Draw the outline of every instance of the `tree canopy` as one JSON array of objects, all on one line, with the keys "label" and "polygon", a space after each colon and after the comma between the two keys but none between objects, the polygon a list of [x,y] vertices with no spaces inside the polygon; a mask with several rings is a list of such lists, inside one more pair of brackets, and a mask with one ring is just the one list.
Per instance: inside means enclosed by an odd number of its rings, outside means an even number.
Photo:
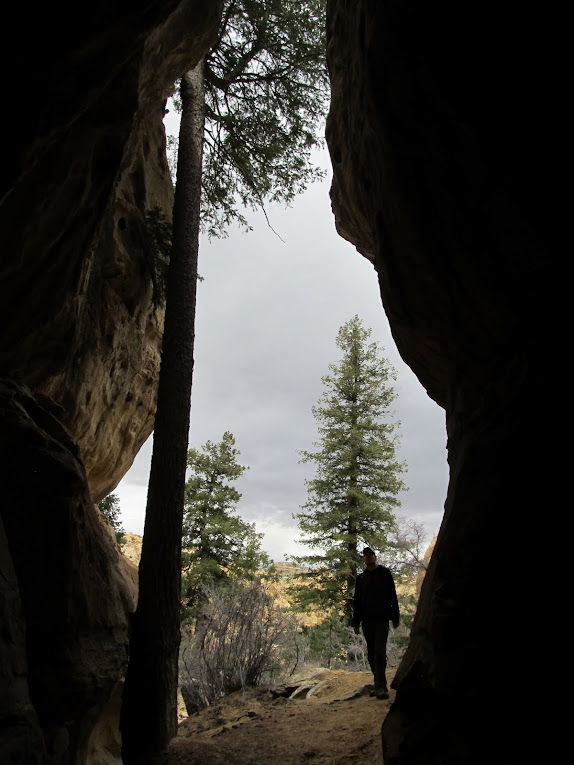
[{"label": "tree canopy", "polygon": [[[217,39],[203,61],[205,109],[201,214],[202,228],[211,236],[221,236],[232,221],[247,229],[251,228],[241,208],[264,209],[266,203],[288,204],[312,182],[325,174],[312,160],[312,152],[323,145],[323,126],[328,105],[329,93],[325,43],[325,0],[226,0]],[[178,111],[182,106],[176,92],[174,102]]]}]

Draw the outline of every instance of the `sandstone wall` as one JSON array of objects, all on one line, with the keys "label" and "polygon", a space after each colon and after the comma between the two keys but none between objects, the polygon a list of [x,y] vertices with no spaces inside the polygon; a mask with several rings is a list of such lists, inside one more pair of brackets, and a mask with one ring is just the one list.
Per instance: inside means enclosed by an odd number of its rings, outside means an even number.
[{"label": "sandstone wall", "polygon": [[[444,518],[424,583],[409,648],[395,678],[396,700],[383,726],[384,765],[420,765],[526,761],[537,745],[543,749],[544,710],[530,706],[538,683],[534,666],[536,603],[551,607],[543,576],[521,560],[538,533],[541,508],[559,513],[561,488],[553,465],[549,482],[540,475],[538,447],[550,449],[559,462],[560,411],[564,402],[560,376],[552,375],[564,338],[565,281],[560,277],[565,231],[560,225],[560,176],[565,145],[559,126],[564,67],[553,16],[499,3],[408,2],[328,0],[328,59],[333,93],[326,133],[334,171],[331,195],[337,230],[376,265],[382,300],[399,351],[429,393],[446,411],[450,478]],[[525,736],[525,720],[537,720]]]},{"label": "sandstone wall", "polygon": [[[137,598],[135,571],[122,559],[94,504],[116,487],[153,428],[163,327],[163,306],[154,287],[154,261],[149,242],[148,212],[159,210],[169,222],[174,193],[165,158],[164,105],[176,79],[204,55],[217,28],[222,3],[203,0],[155,0],[148,4],[102,2],[88,7],[66,2],[44,7],[14,4],[0,51],[4,100],[19,110],[12,120],[0,178],[0,327],[0,461],[3,490],[0,505],[0,762],[63,765],[104,762],[118,754],[102,748],[117,746],[118,693],[128,657],[129,619]],[[115,725],[115,736],[100,733]]]}]

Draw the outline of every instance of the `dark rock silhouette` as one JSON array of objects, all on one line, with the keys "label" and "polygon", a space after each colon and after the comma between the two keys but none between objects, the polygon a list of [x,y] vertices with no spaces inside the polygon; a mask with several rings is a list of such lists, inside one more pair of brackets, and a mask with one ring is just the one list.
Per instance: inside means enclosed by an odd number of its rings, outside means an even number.
[{"label": "dark rock silhouette", "polygon": [[[337,228],[378,270],[382,300],[398,349],[430,395],[445,411],[450,479],[444,519],[423,588],[410,646],[393,682],[397,693],[383,726],[384,765],[456,765],[521,762],[539,746],[549,746],[543,706],[532,704],[542,685],[552,700],[552,683],[534,670],[541,628],[551,622],[554,586],[540,569],[550,516],[558,525],[562,508],[563,372],[566,276],[562,262],[571,246],[563,233],[566,141],[561,131],[566,72],[559,35],[560,20],[549,8],[482,4],[328,0],[328,57],[333,96],[326,132],[334,173],[332,201]],[[1,763],[95,763],[92,733],[109,710],[125,669],[134,596],[115,548],[93,505],[118,485],[153,426],[163,316],[154,299],[144,213],[157,207],[170,216],[172,200],[162,119],[171,84],[203,55],[217,26],[219,5],[202,0],[159,0],[144,5],[103,2],[91,7],[14,5],[1,50],[4,101],[11,104],[0,181],[0,328],[0,460],[3,481],[0,534],[0,754]],[[554,656],[568,655],[553,635]],[[484,680],[499,677],[496,695]]]}]

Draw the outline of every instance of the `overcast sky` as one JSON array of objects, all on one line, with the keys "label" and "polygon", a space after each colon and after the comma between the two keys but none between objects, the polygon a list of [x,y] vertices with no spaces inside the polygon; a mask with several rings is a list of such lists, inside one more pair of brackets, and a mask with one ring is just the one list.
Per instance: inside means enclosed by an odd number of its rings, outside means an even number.
[{"label": "overcast sky", "polygon": [[[195,352],[189,446],[198,449],[209,440],[218,443],[226,430],[235,435],[240,464],[250,467],[235,484],[242,497],[236,509],[243,519],[254,523],[264,536],[262,546],[274,561],[283,561],[285,555],[310,552],[296,542],[300,534],[293,516],[307,499],[305,480],[314,477],[314,465],[300,463],[299,450],[312,449],[319,436],[311,409],[325,390],[321,378],[328,373],[330,363],[340,361],[341,353],[335,342],[339,328],[356,314],[372,332],[370,342],[378,342],[384,349],[383,354],[397,371],[395,410],[401,442],[398,456],[409,466],[404,479],[409,489],[400,496],[402,506],[398,514],[424,523],[430,541],[442,521],[448,478],[444,411],[434,403],[396,350],[380,298],[377,276],[372,264],[336,233],[328,194],[332,175],[327,150],[318,159],[329,172],[324,182],[313,184],[289,209],[269,208],[269,220],[277,234],[270,229],[262,214],[248,213],[254,232],[229,231],[228,239],[201,239],[198,270],[203,279],[198,283]],[[120,499],[121,522],[126,531],[143,535],[145,511],[153,435],[141,449],[131,468],[114,492]]]}]

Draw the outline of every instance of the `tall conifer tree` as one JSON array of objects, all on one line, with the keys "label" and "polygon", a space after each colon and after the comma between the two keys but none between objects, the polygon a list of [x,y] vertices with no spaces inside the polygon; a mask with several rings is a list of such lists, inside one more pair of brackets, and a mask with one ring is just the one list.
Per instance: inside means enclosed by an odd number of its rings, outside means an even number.
[{"label": "tall conifer tree", "polygon": [[171,253],[167,282],[166,312],[152,458],[139,575],[139,594],[130,642],[130,657],[124,688],[120,722],[123,765],[146,765],[153,762],[177,732],[177,667],[180,637],[181,553],[184,492],[194,360],[196,293],[200,229],[219,234],[233,220],[248,227],[239,206],[264,209],[264,202],[288,203],[321,173],[310,160],[311,149],[321,143],[316,129],[323,124],[328,94],[325,42],[325,0],[218,0],[208,12],[222,13],[218,34],[209,53],[182,77],[180,85],[181,111]]},{"label": "tall conifer tree", "polygon": [[186,482],[182,546],[182,591],[185,617],[197,615],[201,599],[201,587],[209,583],[224,583],[235,577],[251,579],[257,571],[271,567],[271,560],[261,548],[262,534],[256,532],[255,525],[245,521],[236,514],[235,508],[242,496],[232,484],[242,476],[247,468],[238,463],[239,450],[235,448],[235,440],[231,432],[225,432],[220,443],[206,442],[201,451],[194,449],[188,451],[189,478]]},{"label": "tall conifer tree", "polygon": [[407,489],[401,477],[407,465],[397,459],[398,436],[395,431],[401,423],[393,420],[391,405],[396,396],[392,383],[396,378],[396,371],[382,355],[384,349],[377,343],[367,344],[372,331],[364,326],[356,315],[339,329],[336,343],[343,353],[341,360],[329,366],[330,373],[323,377],[325,392],[312,410],[317,421],[320,440],[315,445],[318,451],[301,451],[302,461],[316,464],[316,476],[307,482],[308,500],[295,517],[302,534],[299,542],[311,548],[313,553],[292,558],[311,570],[300,576],[293,593],[300,604],[314,604],[328,612],[344,610],[345,620],[350,620],[354,587],[362,545],[368,545],[379,551],[384,550],[395,523],[395,511],[400,505],[398,495]]}]

